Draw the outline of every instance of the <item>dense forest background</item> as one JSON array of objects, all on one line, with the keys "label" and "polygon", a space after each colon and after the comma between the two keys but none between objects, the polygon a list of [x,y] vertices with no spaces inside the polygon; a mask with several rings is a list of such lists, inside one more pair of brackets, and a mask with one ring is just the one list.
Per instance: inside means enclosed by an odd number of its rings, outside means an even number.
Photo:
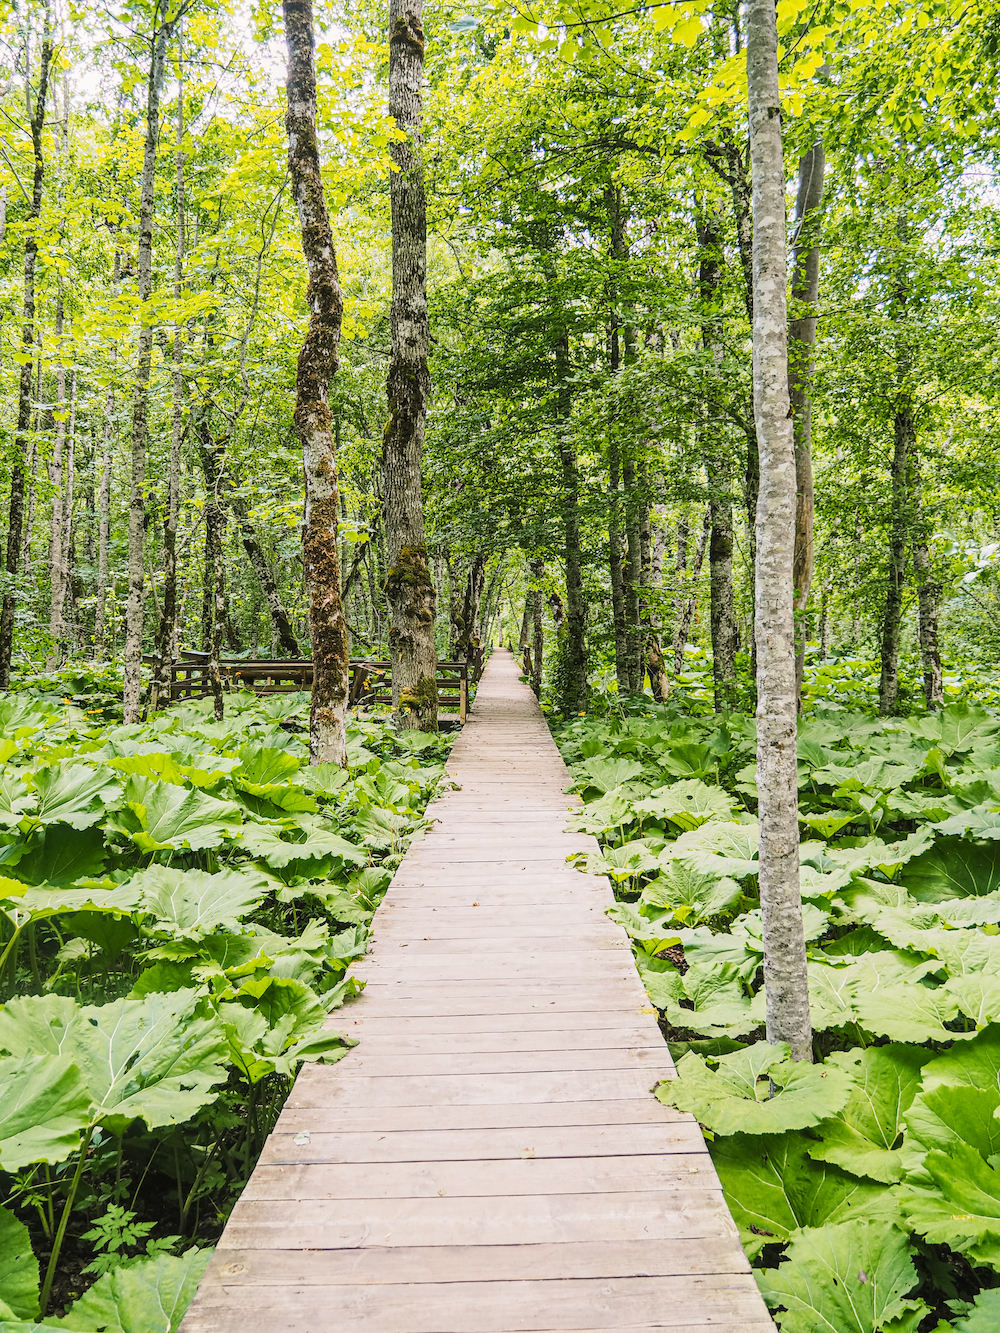
[{"label": "dense forest background", "polygon": [[[695,0],[610,16],[597,6],[528,13],[478,3],[427,11],[425,138],[433,383],[424,459],[427,541],[438,598],[436,637],[441,658],[467,658],[496,637],[545,655],[544,697],[563,712],[586,707],[587,688],[666,692],[678,674],[709,700],[714,645],[716,706],[750,703],[756,454],[750,384],[750,189],[740,11]],[[280,13],[193,1],[175,12],[144,4],[83,10],[22,3],[3,17],[0,285],[3,336],[0,483],[12,495],[5,586],[15,679],[73,660],[113,661],[123,648],[131,518],[143,528],[144,650],[194,648],[261,657],[309,653],[301,559],[302,463],[292,421],[296,359],[305,327],[305,272],[287,178]],[[998,210],[994,172],[996,15],[926,1],[898,6],[781,2],[790,243],[819,258],[818,296],[794,289],[792,316],[816,323],[810,423],[815,490],[814,572],[799,607],[807,691],[851,693],[895,711],[965,689],[988,695],[1000,643],[996,354]],[[387,626],[380,476],[391,276],[387,54],[382,13],[350,4],[319,12],[320,136],[345,303],[341,364],[331,392],[342,489],[341,576],[355,655],[385,655]],[[153,247],[144,277],[141,234],[147,113],[155,84],[159,133],[148,190]],[[799,166],[820,161],[819,189],[803,197]],[[841,659],[836,685],[825,685],[820,662]],[[137,431],[146,450],[145,473],[135,471]]]}]

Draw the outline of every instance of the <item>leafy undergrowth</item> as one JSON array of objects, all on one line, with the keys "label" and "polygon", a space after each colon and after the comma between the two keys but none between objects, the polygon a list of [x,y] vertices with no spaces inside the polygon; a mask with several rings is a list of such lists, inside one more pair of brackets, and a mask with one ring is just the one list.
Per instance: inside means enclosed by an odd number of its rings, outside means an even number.
[{"label": "leafy undergrowth", "polygon": [[640,972],[670,1040],[679,1076],[656,1089],[661,1101],[694,1114],[704,1128],[727,1198],[765,1298],[784,1333],[932,1333],[995,1333],[1000,1316],[1000,715],[961,700],[937,714],[885,719],[841,708],[813,707],[801,721],[798,745],[802,880],[816,1063],[803,1066],[764,1041],[763,944],[756,879],[758,840],[752,718],[685,716],[677,702],[663,708],[647,702],[602,719],[578,718],[555,731],[584,803],[574,826],[598,836],[603,850],[584,859],[586,870],[611,876],[619,903],[610,911],[631,935]]},{"label": "leafy undergrowth", "polygon": [[449,737],[392,732],[386,721],[359,721],[349,728],[349,773],[332,765],[308,766],[305,741],[308,695],[227,695],[225,720],[213,721],[211,699],[177,706],[141,725],[107,725],[63,698],[21,692],[0,702],[0,1075],[0,1333],[26,1333],[49,1310],[66,1333],[165,1333],[176,1328],[215,1239],[251,1171],[302,1061],[336,1061],[355,1043],[326,1021],[358,987],[344,973],[366,951],[369,921],[441,775]]}]

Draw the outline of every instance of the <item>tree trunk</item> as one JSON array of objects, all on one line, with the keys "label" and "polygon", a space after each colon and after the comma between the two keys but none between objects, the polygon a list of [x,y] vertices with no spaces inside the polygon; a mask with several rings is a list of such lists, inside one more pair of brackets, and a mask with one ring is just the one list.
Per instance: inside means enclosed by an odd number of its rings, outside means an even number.
[{"label": "tree trunk", "polygon": [[[620,449],[613,423],[609,442],[609,497],[607,526],[613,626],[614,633],[616,674],[619,694],[624,695],[631,691],[623,579],[623,558],[621,526],[620,469]],[[617,330],[612,336],[617,342]]]},{"label": "tree trunk", "polygon": [[912,501],[915,519],[912,546],[913,565],[918,587],[918,638],[921,650],[925,703],[929,711],[944,706],[943,675],[940,653],[938,610],[942,588],[940,581],[934,579],[928,545],[928,528],[923,516],[919,460],[915,455],[911,475]]},{"label": "tree trunk", "polygon": [[63,496],[62,549],[60,561],[62,576],[62,599],[58,609],[60,629],[65,648],[69,648],[68,639],[71,629],[66,620],[66,610],[67,598],[72,602],[73,564],[73,520],[75,489],[76,454],[77,380],[77,370],[74,366],[71,374],[66,456],[63,484]]},{"label": "tree trunk", "polygon": [[[650,615],[650,633],[647,663],[653,695],[657,702],[662,702],[669,696],[670,680],[661,642],[661,625],[657,599],[654,598]],[[662,590],[662,572],[667,533],[664,517],[667,507],[657,504],[655,511],[659,520],[653,530],[651,544],[649,587]]]},{"label": "tree trunk", "polygon": [[881,671],[879,693],[879,713],[885,717],[895,714],[898,697],[898,670],[904,589],[908,527],[908,477],[915,440],[915,425],[910,403],[906,397],[894,415],[894,446],[891,470],[891,512],[886,591],[881,640]]},{"label": "tree trunk", "polygon": [[316,84],[312,0],[283,0],[288,57],[286,126],[289,139],[289,169],[301,227],[302,246],[309,272],[310,325],[298,359],[294,419],[302,444],[305,481],[305,516],[303,528],[303,559],[314,667],[310,723],[310,759],[313,764],[332,762],[346,766],[346,709],[349,690],[348,630],[341,598],[337,541],[338,519],[338,482],[328,399],[330,382],[337,369],[343,302],[323,187],[316,130]]},{"label": "tree trunk", "polygon": [[436,599],[427,558],[422,495],[422,454],[430,379],[428,370],[429,332],[426,289],[426,208],[422,155],[422,90],[424,51],[422,0],[389,0],[389,111],[406,140],[392,142],[389,152],[397,169],[390,174],[393,296],[391,310],[392,353],[387,380],[389,418],[383,440],[384,518],[389,568],[385,588],[392,619],[389,635],[395,724],[401,729],[437,730],[436,649],[434,639]]},{"label": "tree trunk", "polygon": [[109,388],[106,399],[103,438],[103,453],[101,479],[98,496],[98,566],[94,631],[94,654],[96,659],[103,660],[107,655],[106,635],[109,574],[110,513],[113,451],[113,423],[115,407],[114,389]]},{"label": "tree trunk", "polygon": [[[141,678],[145,600],[144,562],[146,457],[149,433],[149,393],[152,361],[153,325],[144,318],[140,322],[137,364],[132,413],[130,497],[128,537],[128,588],[124,666],[124,698],[123,721],[127,724],[140,721],[142,683]],[[153,30],[147,92],[146,125],[141,183],[138,249],[138,297],[140,308],[144,308],[152,293],[153,212],[156,157],[159,134],[160,96],[165,69],[167,44],[172,30],[172,22],[165,22]]]},{"label": "tree trunk", "polygon": [[789,398],[793,416],[796,482],[796,516],[793,567],[795,610],[798,614],[796,669],[798,706],[801,711],[801,687],[808,628],[806,616],[813,573],[814,486],[811,450],[811,384],[813,372],[813,352],[816,336],[816,304],[818,299],[820,258],[819,232],[824,183],[825,157],[821,140],[800,158],[793,251],[791,295],[793,316],[789,324]]},{"label": "tree trunk", "polygon": [[[691,625],[697,606],[697,588],[711,529],[711,506],[705,512],[702,528],[689,580],[690,592],[675,599],[675,620],[673,640],[674,673],[675,677],[683,671],[685,650]],[[677,571],[682,577],[686,571],[687,531],[686,525],[682,531],[679,526],[678,537]]]},{"label": "tree trunk", "polygon": [[473,556],[466,582],[460,610],[453,607],[453,639],[452,644],[453,660],[465,662],[475,672],[481,674],[484,658],[484,650],[479,631],[480,609],[485,583],[487,556],[482,550],[477,550]]},{"label": "tree trunk", "polygon": [[543,600],[542,581],[544,577],[544,564],[539,558],[531,562],[531,573],[534,586],[534,595],[532,613],[532,636],[533,668],[531,685],[536,698],[540,698],[543,666]]},{"label": "tree trunk", "polygon": [[[25,472],[24,463],[26,438],[31,424],[33,367],[32,361],[35,341],[35,273],[38,249],[37,226],[41,211],[44,168],[42,137],[47,101],[48,82],[53,50],[51,5],[47,4],[44,13],[44,25],[40,50],[38,83],[30,120],[33,155],[33,189],[27,220],[23,271],[22,346],[23,363],[20,368],[17,423],[10,466],[11,480],[5,567],[6,581],[0,613],[0,689],[9,689],[13,653],[14,625],[24,519]],[[27,100],[31,107],[30,65],[25,70]]]},{"label": "tree trunk", "polygon": [[[185,393],[183,371],[183,340],[180,323],[174,323],[172,357],[173,361],[171,439],[168,469],[168,492],[163,531],[163,603],[155,643],[149,709],[156,710],[162,697],[170,701],[172,660],[177,620],[177,533],[180,503],[181,446],[184,430]],[[177,66],[178,88],[176,119],[175,184],[177,210],[174,267],[174,298],[179,303],[182,295],[185,248],[185,192],[183,139],[184,135],[183,32],[179,25],[177,40]]]},{"label": "tree trunk", "polygon": [[757,664],[757,778],[760,833],[759,877],[763,924],[767,1041],[788,1043],[795,1060],[812,1059],[812,1037],[799,879],[796,737],[797,726],[792,566],[795,529],[795,454],[788,395],[785,188],[778,79],[776,15],[773,0],[750,0],[748,11],[748,93],[753,192],[753,372],[754,410],[760,467],[755,588]]},{"label": "tree trunk", "polygon": [[708,373],[709,392],[706,396],[705,436],[703,444],[710,501],[710,616],[713,657],[714,703],[716,713],[731,711],[736,705],[735,659],[736,643],[736,626],[733,596],[733,527],[731,491],[731,461],[726,440],[717,438],[719,413],[713,401],[718,390],[718,368],[722,358],[720,294],[722,283],[722,234],[718,218],[706,211],[698,221],[699,269],[699,291],[702,308],[702,350],[712,357],[712,369]]},{"label": "tree trunk", "polygon": [[564,556],[566,595],[565,619],[566,649],[565,661],[566,677],[562,707],[575,714],[585,711],[587,702],[586,631],[586,607],[583,590],[579,477],[576,449],[571,434],[570,346],[568,333],[562,331],[557,334],[555,350],[556,374],[558,389],[556,396],[556,422],[557,444],[561,473],[561,508],[564,539]]},{"label": "tree trunk", "polygon": [[63,490],[63,471],[66,436],[66,378],[63,343],[64,325],[64,301],[61,289],[57,295],[55,311],[55,332],[58,348],[56,374],[57,409],[52,454],[47,468],[52,489],[52,501],[49,552],[50,601],[49,631],[51,642],[51,649],[46,665],[46,670],[54,670],[59,665],[61,644],[63,637],[63,611],[66,575],[63,559],[65,543],[63,533],[65,502]]}]

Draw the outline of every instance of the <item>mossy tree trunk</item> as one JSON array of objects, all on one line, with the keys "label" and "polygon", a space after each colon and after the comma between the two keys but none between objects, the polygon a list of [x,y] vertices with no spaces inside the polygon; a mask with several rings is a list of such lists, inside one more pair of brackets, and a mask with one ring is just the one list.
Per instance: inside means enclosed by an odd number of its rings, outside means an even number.
[{"label": "mossy tree trunk", "polygon": [[436,650],[434,637],[436,596],[429,568],[424,527],[421,466],[430,378],[428,369],[429,333],[426,288],[426,208],[422,154],[422,91],[424,47],[421,0],[389,0],[389,111],[406,138],[392,143],[390,151],[397,170],[391,173],[392,256],[391,357],[387,380],[389,418],[383,438],[383,491],[388,570],[384,589],[391,613],[389,637],[395,722],[400,729],[437,730]]},{"label": "mossy tree trunk", "polygon": [[330,382],[337,369],[343,300],[323,187],[316,130],[316,82],[312,0],[282,0],[288,57],[286,87],[289,173],[300,222],[302,246],[309,273],[307,296],[310,313],[308,330],[298,358],[294,420],[302,445],[305,486],[305,512],[303,528],[303,562],[314,667],[310,728],[310,759],[313,764],[330,762],[346,766],[346,711],[349,688],[349,635],[343,608],[337,540],[339,507],[338,484],[329,399]]}]

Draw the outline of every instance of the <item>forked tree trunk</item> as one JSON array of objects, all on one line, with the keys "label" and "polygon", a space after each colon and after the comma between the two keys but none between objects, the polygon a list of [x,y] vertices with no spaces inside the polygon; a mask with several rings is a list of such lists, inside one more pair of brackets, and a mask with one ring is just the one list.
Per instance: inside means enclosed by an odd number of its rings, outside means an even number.
[{"label": "forked tree trunk", "polygon": [[788,394],[785,187],[778,79],[776,15],[773,0],[750,0],[748,11],[748,95],[753,191],[753,375],[754,409],[760,468],[755,586],[757,665],[757,779],[760,829],[759,878],[763,925],[767,1041],[788,1043],[795,1060],[812,1059],[812,1036],[799,878],[796,739],[797,724],[792,562],[795,530],[795,455]]},{"label": "forked tree trunk", "polygon": [[312,0],[282,0],[288,53],[286,126],[289,140],[289,170],[301,228],[302,246],[309,272],[309,328],[298,359],[294,421],[302,443],[305,484],[305,516],[303,528],[303,558],[314,666],[310,727],[310,759],[313,764],[332,762],[346,766],[346,709],[349,690],[349,637],[341,596],[337,541],[339,505],[338,484],[329,401],[329,384],[337,369],[343,302],[323,186],[316,129],[316,84]]},{"label": "forked tree trunk", "polygon": [[[33,156],[33,181],[31,201],[27,219],[23,273],[22,332],[22,354],[24,359],[20,368],[17,419],[13,455],[10,463],[11,483],[5,565],[6,585],[0,610],[0,690],[9,688],[13,650],[14,624],[24,522],[25,473],[24,466],[26,438],[30,429],[33,397],[33,357],[35,338],[35,276],[38,248],[36,229],[41,210],[44,169],[42,138],[53,49],[51,5],[47,5],[44,14],[44,26],[40,50],[38,81],[30,122]],[[30,81],[27,85],[28,102],[31,107]],[[30,79],[30,66],[25,72],[26,82]]]},{"label": "forked tree trunk", "polygon": [[791,295],[794,315],[789,324],[789,398],[793,416],[796,478],[796,517],[793,574],[795,593],[794,607],[798,615],[796,669],[798,703],[801,709],[801,688],[808,628],[806,617],[814,565],[814,486],[811,447],[811,395],[820,263],[819,227],[824,185],[825,158],[822,142],[818,141],[800,158],[793,255]]},{"label": "forked tree trunk", "polygon": [[436,648],[434,638],[436,599],[427,557],[422,496],[422,456],[430,378],[428,369],[429,333],[426,287],[426,207],[422,154],[424,34],[422,23],[422,0],[389,0],[389,110],[405,139],[391,143],[390,152],[397,170],[391,173],[392,254],[391,357],[387,380],[389,418],[383,438],[384,519],[389,569],[384,587],[393,620],[389,631],[394,717],[399,729],[437,730]]},{"label": "forked tree trunk", "polygon": [[[124,698],[123,721],[127,724],[140,721],[142,684],[141,677],[145,600],[145,501],[146,461],[149,431],[149,391],[152,363],[153,323],[141,317],[132,413],[131,465],[128,537],[128,586],[124,664]],[[165,69],[167,44],[172,30],[172,23],[162,23],[152,34],[147,94],[146,123],[140,197],[138,251],[138,299],[141,313],[152,292],[152,258],[155,169],[159,130],[160,96]]]}]

